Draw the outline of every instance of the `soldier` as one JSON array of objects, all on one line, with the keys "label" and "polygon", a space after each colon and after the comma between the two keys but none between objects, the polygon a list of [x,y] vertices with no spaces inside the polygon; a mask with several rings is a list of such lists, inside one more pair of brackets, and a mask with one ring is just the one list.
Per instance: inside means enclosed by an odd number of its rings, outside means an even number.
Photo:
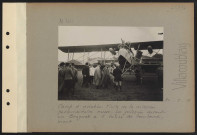
[{"label": "soldier", "polygon": [[72,85],[73,83],[72,90],[72,94],[74,95],[75,84],[77,83],[78,79],[78,72],[76,68],[75,67],[74,63],[71,63],[71,68],[73,75],[73,80]]},{"label": "soldier", "polygon": [[63,72],[64,66],[65,65],[64,62],[61,62],[58,66],[58,92],[62,92],[64,84],[64,76]]},{"label": "soldier", "polygon": [[103,88],[108,88],[108,87],[110,83],[110,75],[109,70],[107,66],[104,66],[103,71],[102,80],[102,84]]},{"label": "soldier", "polygon": [[84,68],[82,70],[83,79],[82,88],[83,86],[88,87],[89,81],[90,72],[89,71],[89,66],[88,65],[90,64],[86,63]]},{"label": "soldier", "polygon": [[122,75],[121,77],[122,73],[122,72],[118,65],[115,65],[116,67],[113,72],[115,84],[116,84],[116,90],[120,89],[121,91],[122,83]]},{"label": "soldier", "polygon": [[63,69],[64,77],[64,91],[67,92],[68,95],[67,96],[69,97],[72,91],[73,83],[73,73],[70,67],[70,64],[69,63],[65,63],[65,68]]}]

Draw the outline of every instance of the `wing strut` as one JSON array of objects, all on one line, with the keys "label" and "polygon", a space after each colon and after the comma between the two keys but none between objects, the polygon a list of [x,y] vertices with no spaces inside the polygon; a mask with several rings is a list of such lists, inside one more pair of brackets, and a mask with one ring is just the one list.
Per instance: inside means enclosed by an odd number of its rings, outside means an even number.
[{"label": "wing strut", "polygon": [[74,52],[73,51],[72,59],[73,61],[74,56]]},{"label": "wing strut", "polygon": [[69,61],[69,48],[68,51],[68,60],[66,61]]},{"label": "wing strut", "polygon": [[85,53],[85,49],[84,47],[84,51],[83,60],[83,64],[85,64],[84,59]]},{"label": "wing strut", "polygon": [[105,55],[106,51],[104,51],[104,65],[105,63]]}]

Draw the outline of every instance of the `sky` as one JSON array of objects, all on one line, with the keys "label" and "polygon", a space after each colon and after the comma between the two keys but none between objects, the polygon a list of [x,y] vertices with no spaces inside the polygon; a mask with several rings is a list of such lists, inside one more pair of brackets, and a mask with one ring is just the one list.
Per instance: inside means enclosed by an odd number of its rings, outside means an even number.
[{"label": "sky", "polygon": [[[127,27],[97,26],[59,26],[58,29],[58,46],[70,46],[91,45],[110,44],[117,43],[121,43],[121,38],[126,42],[139,42],[152,41],[156,41],[163,40],[163,35],[158,35],[158,33],[163,33],[163,27]],[[88,53],[75,53],[73,57],[73,59],[75,59],[81,62],[86,62],[88,56],[92,58],[99,57],[101,57],[101,52],[92,52]],[[63,52],[58,49],[58,61],[67,61],[68,54]],[[109,58],[113,57],[110,52],[106,52],[105,57]],[[72,58],[72,54],[70,54],[70,59]]]}]

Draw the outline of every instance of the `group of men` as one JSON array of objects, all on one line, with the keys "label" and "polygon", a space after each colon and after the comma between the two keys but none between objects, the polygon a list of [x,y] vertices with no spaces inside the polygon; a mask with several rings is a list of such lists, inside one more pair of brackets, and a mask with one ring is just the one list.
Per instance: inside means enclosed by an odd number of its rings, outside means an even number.
[{"label": "group of men", "polygon": [[74,63],[62,63],[64,62],[60,63],[59,67],[58,68],[58,87],[59,85],[58,90],[60,92],[67,92],[67,94],[68,96],[73,95],[74,95],[74,91],[75,85],[78,80],[78,72],[74,65]]},{"label": "group of men", "polygon": [[[90,65],[87,62],[82,70],[83,79],[82,86],[83,87],[89,87],[89,85],[95,85],[97,89],[102,88],[107,88],[110,86],[108,85],[113,85],[116,89],[117,90],[121,90],[122,80],[122,76],[121,78],[122,72],[118,65],[114,64],[111,64],[110,66],[98,63],[97,65]],[[74,63],[63,63],[63,62],[59,64],[58,69],[58,90],[61,94],[61,92],[66,92],[67,94],[65,95],[69,96],[74,95],[75,84],[78,82],[78,71],[75,67]]]},{"label": "group of men", "polygon": [[108,88],[110,84],[111,85],[114,85],[117,90],[121,90],[122,82],[122,72],[118,65],[117,65],[113,63],[110,66],[98,63],[97,66],[93,65],[88,66],[90,65],[87,63],[86,62],[85,66],[82,71],[83,79],[82,87],[88,87],[90,83],[91,84],[95,85],[97,89],[102,88]]}]

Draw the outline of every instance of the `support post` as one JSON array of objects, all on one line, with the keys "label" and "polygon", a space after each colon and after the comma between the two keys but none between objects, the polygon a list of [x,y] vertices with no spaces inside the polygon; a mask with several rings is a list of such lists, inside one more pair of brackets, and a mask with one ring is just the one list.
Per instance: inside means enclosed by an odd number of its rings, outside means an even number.
[{"label": "support post", "polygon": [[102,47],[101,50],[101,65],[103,63],[102,58]]},{"label": "support post", "polygon": [[84,60],[85,52],[85,48],[84,51],[83,60],[83,64],[85,64]]},{"label": "support post", "polygon": [[88,53],[87,59],[89,62],[89,51]]},{"label": "support post", "polygon": [[126,60],[123,68],[123,73],[127,62]]},{"label": "support post", "polygon": [[67,63],[69,60],[69,48],[68,51],[68,56]]},{"label": "support post", "polygon": [[74,56],[74,52],[73,51],[72,59],[73,61]]},{"label": "support post", "polygon": [[101,59],[102,57],[102,47],[101,49]]},{"label": "support post", "polygon": [[105,63],[105,55],[106,51],[104,51],[104,65]]}]

